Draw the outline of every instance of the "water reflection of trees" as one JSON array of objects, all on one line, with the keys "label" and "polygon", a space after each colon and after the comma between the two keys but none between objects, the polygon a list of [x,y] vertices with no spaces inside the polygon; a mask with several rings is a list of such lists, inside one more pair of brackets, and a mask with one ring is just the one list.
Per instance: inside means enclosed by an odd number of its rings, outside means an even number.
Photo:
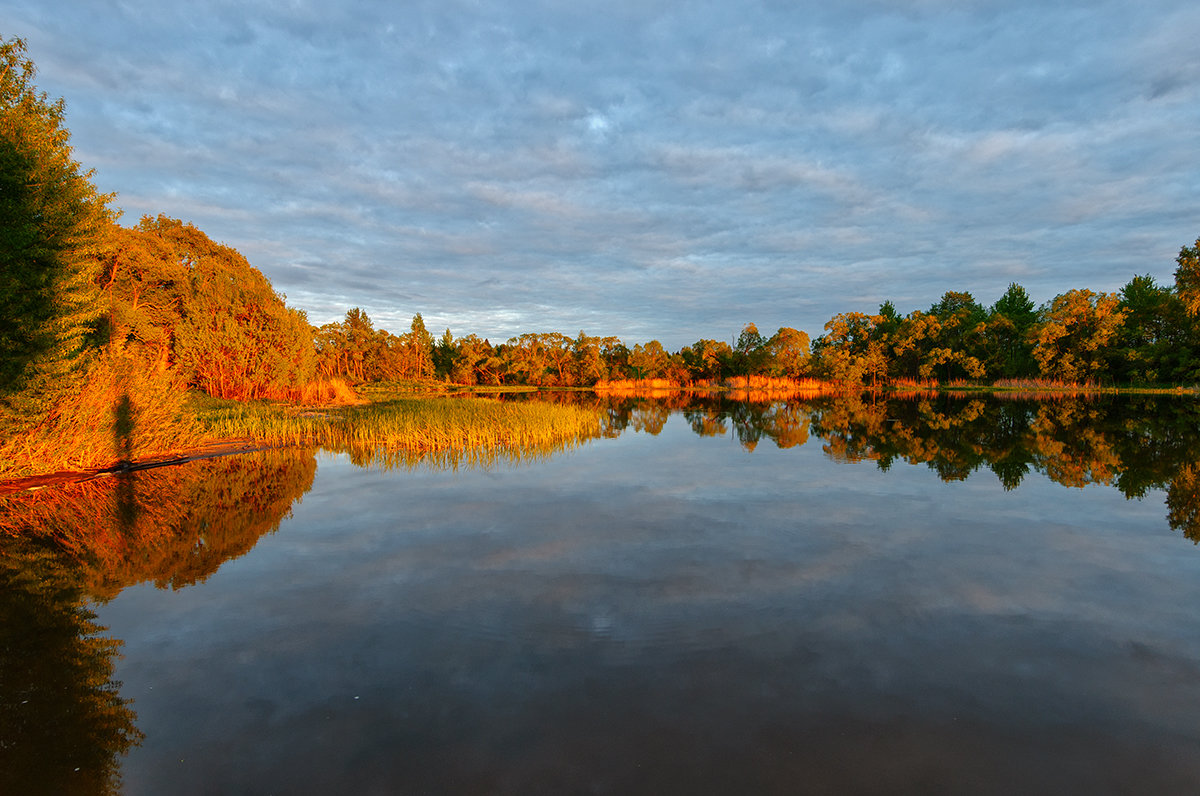
[{"label": "water reflection of trees", "polygon": [[600,414],[602,437],[616,437],[628,430],[658,435],[673,412],[680,412],[698,436],[724,436],[732,429],[743,446],[751,451],[764,438],[772,439],[780,448],[801,445],[808,439],[808,416],[803,403],[796,401],[770,400],[767,392],[740,391],[736,394],[721,392],[692,392],[678,390],[636,395],[586,392],[548,392],[523,395],[520,399],[569,403],[591,407]]},{"label": "water reflection of trees", "polygon": [[872,459],[885,471],[897,460],[929,465],[944,480],[960,480],[982,469],[990,470],[1007,489],[1014,489],[1033,470],[1055,482],[1073,488],[1097,483],[1112,486],[1128,498],[1141,498],[1154,488],[1166,489],[1170,526],[1200,543],[1200,500],[1197,496],[1197,460],[1200,455],[1200,407],[1194,401],[1149,397],[1069,398],[1037,401],[991,397],[924,396],[907,399],[873,400],[856,396],[810,402],[811,432],[822,439],[829,456],[849,461]]},{"label": "water reflection of trees", "polygon": [[678,392],[659,396],[621,396],[590,393],[541,394],[527,399],[566,401],[594,406],[602,415],[605,436],[617,436],[628,429],[658,434],[670,412],[678,411],[696,435],[732,436],[751,452],[764,439],[781,448],[803,445],[813,435],[832,459],[850,462],[872,461],[884,471],[898,461],[927,465],[946,481],[962,480],[984,469],[992,472],[1007,489],[1014,489],[1033,471],[1065,486],[1110,485],[1129,498],[1141,498],[1152,489],[1166,489],[1169,525],[1200,544],[1200,405],[1191,399],[1166,396],[1040,396],[916,393],[893,396],[846,394],[774,400],[768,396]]},{"label": "water reflection of trees", "polygon": [[249,551],[263,534],[276,530],[295,502],[313,483],[316,465],[313,453],[292,450],[250,453],[0,496],[0,793],[63,793],[106,794],[120,792],[119,757],[141,738],[131,708],[112,679],[113,660],[122,642],[104,636],[87,604],[89,599],[108,599],[127,586],[148,580],[173,589],[203,580],[225,561]]},{"label": "water reflection of trees", "polygon": [[47,541],[69,559],[82,566],[88,592],[99,599],[109,598],[127,586],[149,580],[159,586],[176,588],[204,580],[225,561],[248,552],[263,534],[275,530],[298,498],[311,488],[317,466],[313,454],[291,450],[257,452],[202,460],[182,465],[120,474],[113,477],[0,496],[0,535]]},{"label": "water reflection of trees", "polygon": [[119,757],[142,738],[134,723],[136,716],[119,693],[120,684],[112,680],[114,658],[121,642],[103,636],[94,613],[87,609],[82,573],[51,548],[28,540],[9,540],[0,551],[0,794],[114,794],[120,791]]}]

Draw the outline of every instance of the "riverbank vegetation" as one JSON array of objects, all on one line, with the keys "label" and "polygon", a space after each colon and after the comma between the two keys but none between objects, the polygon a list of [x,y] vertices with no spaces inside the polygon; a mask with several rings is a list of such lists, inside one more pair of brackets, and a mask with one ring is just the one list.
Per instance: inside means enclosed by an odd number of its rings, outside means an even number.
[{"label": "riverbank vegetation", "polygon": [[275,404],[230,402],[198,412],[198,419],[209,435],[224,439],[246,439],[267,444],[317,446],[337,450],[365,450],[398,447],[418,453],[450,449],[536,448],[595,437],[600,429],[596,413],[578,405],[504,402],[495,399],[472,397],[459,399],[434,397],[382,401],[359,406],[307,409]]},{"label": "riverbank vegetation", "polygon": [[[351,308],[341,321],[315,326],[233,247],[214,241],[190,223],[159,214],[122,227],[111,196],[96,191],[91,173],[73,159],[62,102],[37,91],[23,40],[0,41],[0,478],[63,469],[105,466],[230,437],[249,437],[263,442],[430,448],[436,445],[494,447],[555,433],[574,440],[589,423],[573,412],[532,418],[512,403],[442,400],[442,405],[395,394],[397,384],[416,394],[551,388],[620,391],[692,389],[771,397],[883,388],[923,391],[1035,380],[1079,389],[1103,385],[1200,384],[1200,243],[1181,249],[1171,287],[1137,275],[1116,294],[1074,289],[1039,306],[1016,284],[986,309],[966,292],[948,292],[927,310],[902,315],[887,301],[875,313],[847,312],[832,317],[817,340],[789,326],[766,336],[751,322],[728,342],[704,338],[671,353],[657,340],[630,345],[616,337],[529,331],[495,344],[476,335],[430,334],[419,312],[402,335],[377,328],[362,308]],[[195,410],[197,394],[240,403],[217,414]]]}]

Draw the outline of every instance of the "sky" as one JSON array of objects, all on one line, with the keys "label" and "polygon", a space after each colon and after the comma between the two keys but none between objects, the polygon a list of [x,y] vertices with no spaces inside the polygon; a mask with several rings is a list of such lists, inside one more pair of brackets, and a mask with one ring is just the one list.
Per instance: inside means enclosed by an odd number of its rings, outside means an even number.
[{"label": "sky", "polygon": [[946,290],[969,291],[986,307],[1017,281],[1038,304],[1075,287],[1114,292],[1137,273],[1171,284],[1178,250],[1200,238],[1200,7],[1194,0],[1055,2],[1040,0],[886,0],[725,2],[482,0],[349,1],[0,0],[0,36],[25,38],[39,89],[65,100],[75,156],[132,226],[146,214],[181,218],[241,252],[315,325],[341,319],[352,306],[365,310],[377,326],[401,334],[418,311],[431,331],[503,340],[526,331],[619,336],[629,344],[657,339],[672,351],[702,338],[732,341],[749,321],[768,334],[785,325],[816,335],[836,312],[873,312],[888,299],[903,313],[931,306]]}]

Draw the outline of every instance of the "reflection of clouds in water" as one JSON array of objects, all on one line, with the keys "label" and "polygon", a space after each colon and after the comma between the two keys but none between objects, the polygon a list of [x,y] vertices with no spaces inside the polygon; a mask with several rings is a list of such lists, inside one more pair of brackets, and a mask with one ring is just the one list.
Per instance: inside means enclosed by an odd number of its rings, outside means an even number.
[{"label": "reflection of clouds in water", "polygon": [[[1195,604],[1200,587],[1196,557],[1160,530],[1161,510],[1152,502],[1128,503],[1112,490],[1066,490],[1033,477],[1012,494],[987,479],[945,484],[923,467],[889,471],[829,463],[817,447],[749,453],[673,430],[674,417],[652,447],[605,440],[550,462],[480,473],[363,472],[323,458],[314,488],[280,532],[213,577],[212,590],[122,595],[102,619],[127,641],[124,678],[144,720],[157,727],[133,767],[143,785],[173,774],[153,767],[185,742],[228,783],[266,782],[304,792],[326,785],[360,791],[382,783],[435,790],[476,778],[498,792],[551,792],[589,781],[632,793],[651,771],[679,790],[786,792],[798,781],[827,781],[831,791],[936,781],[955,791],[984,780],[1011,791],[1035,784],[1133,786],[1131,759],[1164,763],[1139,784],[1159,791],[1200,775],[1183,751],[1197,740],[1193,719],[1182,707],[1200,700]],[[175,622],[178,632],[154,662],[156,621]],[[192,728],[164,718],[182,706],[197,708]],[[284,779],[262,745],[295,761]],[[246,698],[267,700],[270,712],[247,710]],[[335,784],[309,760],[340,771]],[[255,665],[237,663],[249,649]]]}]

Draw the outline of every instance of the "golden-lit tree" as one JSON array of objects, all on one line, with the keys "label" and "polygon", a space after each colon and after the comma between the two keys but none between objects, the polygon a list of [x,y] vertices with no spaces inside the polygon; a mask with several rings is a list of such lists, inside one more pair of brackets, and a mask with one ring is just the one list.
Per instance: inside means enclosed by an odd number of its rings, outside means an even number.
[{"label": "golden-lit tree", "polygon": [[789,327],[781,327],[766,343],[770,375],[788,378],[799,378],[808,374],[810,370],[810,340],[805,332]]},{"label": "golden-lit tree", "polygon": [[[240,399],[286,396],[315,377],[316,362],[310,327],[303,312],[287,307],[266,278],[233,248],[217,243],[191,224],[161,215],[156,218],[144,217],[135,231],[148,239],[143,250],[161,259],[155,264],[160,278],[170,281],[179,294],[170,331],[173,342],[171,360],[189,384],[215,396]],[[134,293],[124,298],[132,305],[141,295]]]},{"label": "golden-lit tree", "polygon": [[1200,316],[1200,239],[1197,239],[1193,247],[1182,247],[1176,259],[1177,267],[1175,274],[1175,290],[1190,315],[1195,316]]},{"label": "golden-lit tree", "polygon": [[1039,322],[1032,331],[1035,344],[1032,354],[1043,377],[1070,382],[1091,380],[1103,375],[1104,357],[1107,347],[1114,339],[1123,322],[1124,315],[1119,306],[1119,296],[1111,293],[1097,293],[1084,289],[1077,289],[1058,296],[1041,310]]}]

